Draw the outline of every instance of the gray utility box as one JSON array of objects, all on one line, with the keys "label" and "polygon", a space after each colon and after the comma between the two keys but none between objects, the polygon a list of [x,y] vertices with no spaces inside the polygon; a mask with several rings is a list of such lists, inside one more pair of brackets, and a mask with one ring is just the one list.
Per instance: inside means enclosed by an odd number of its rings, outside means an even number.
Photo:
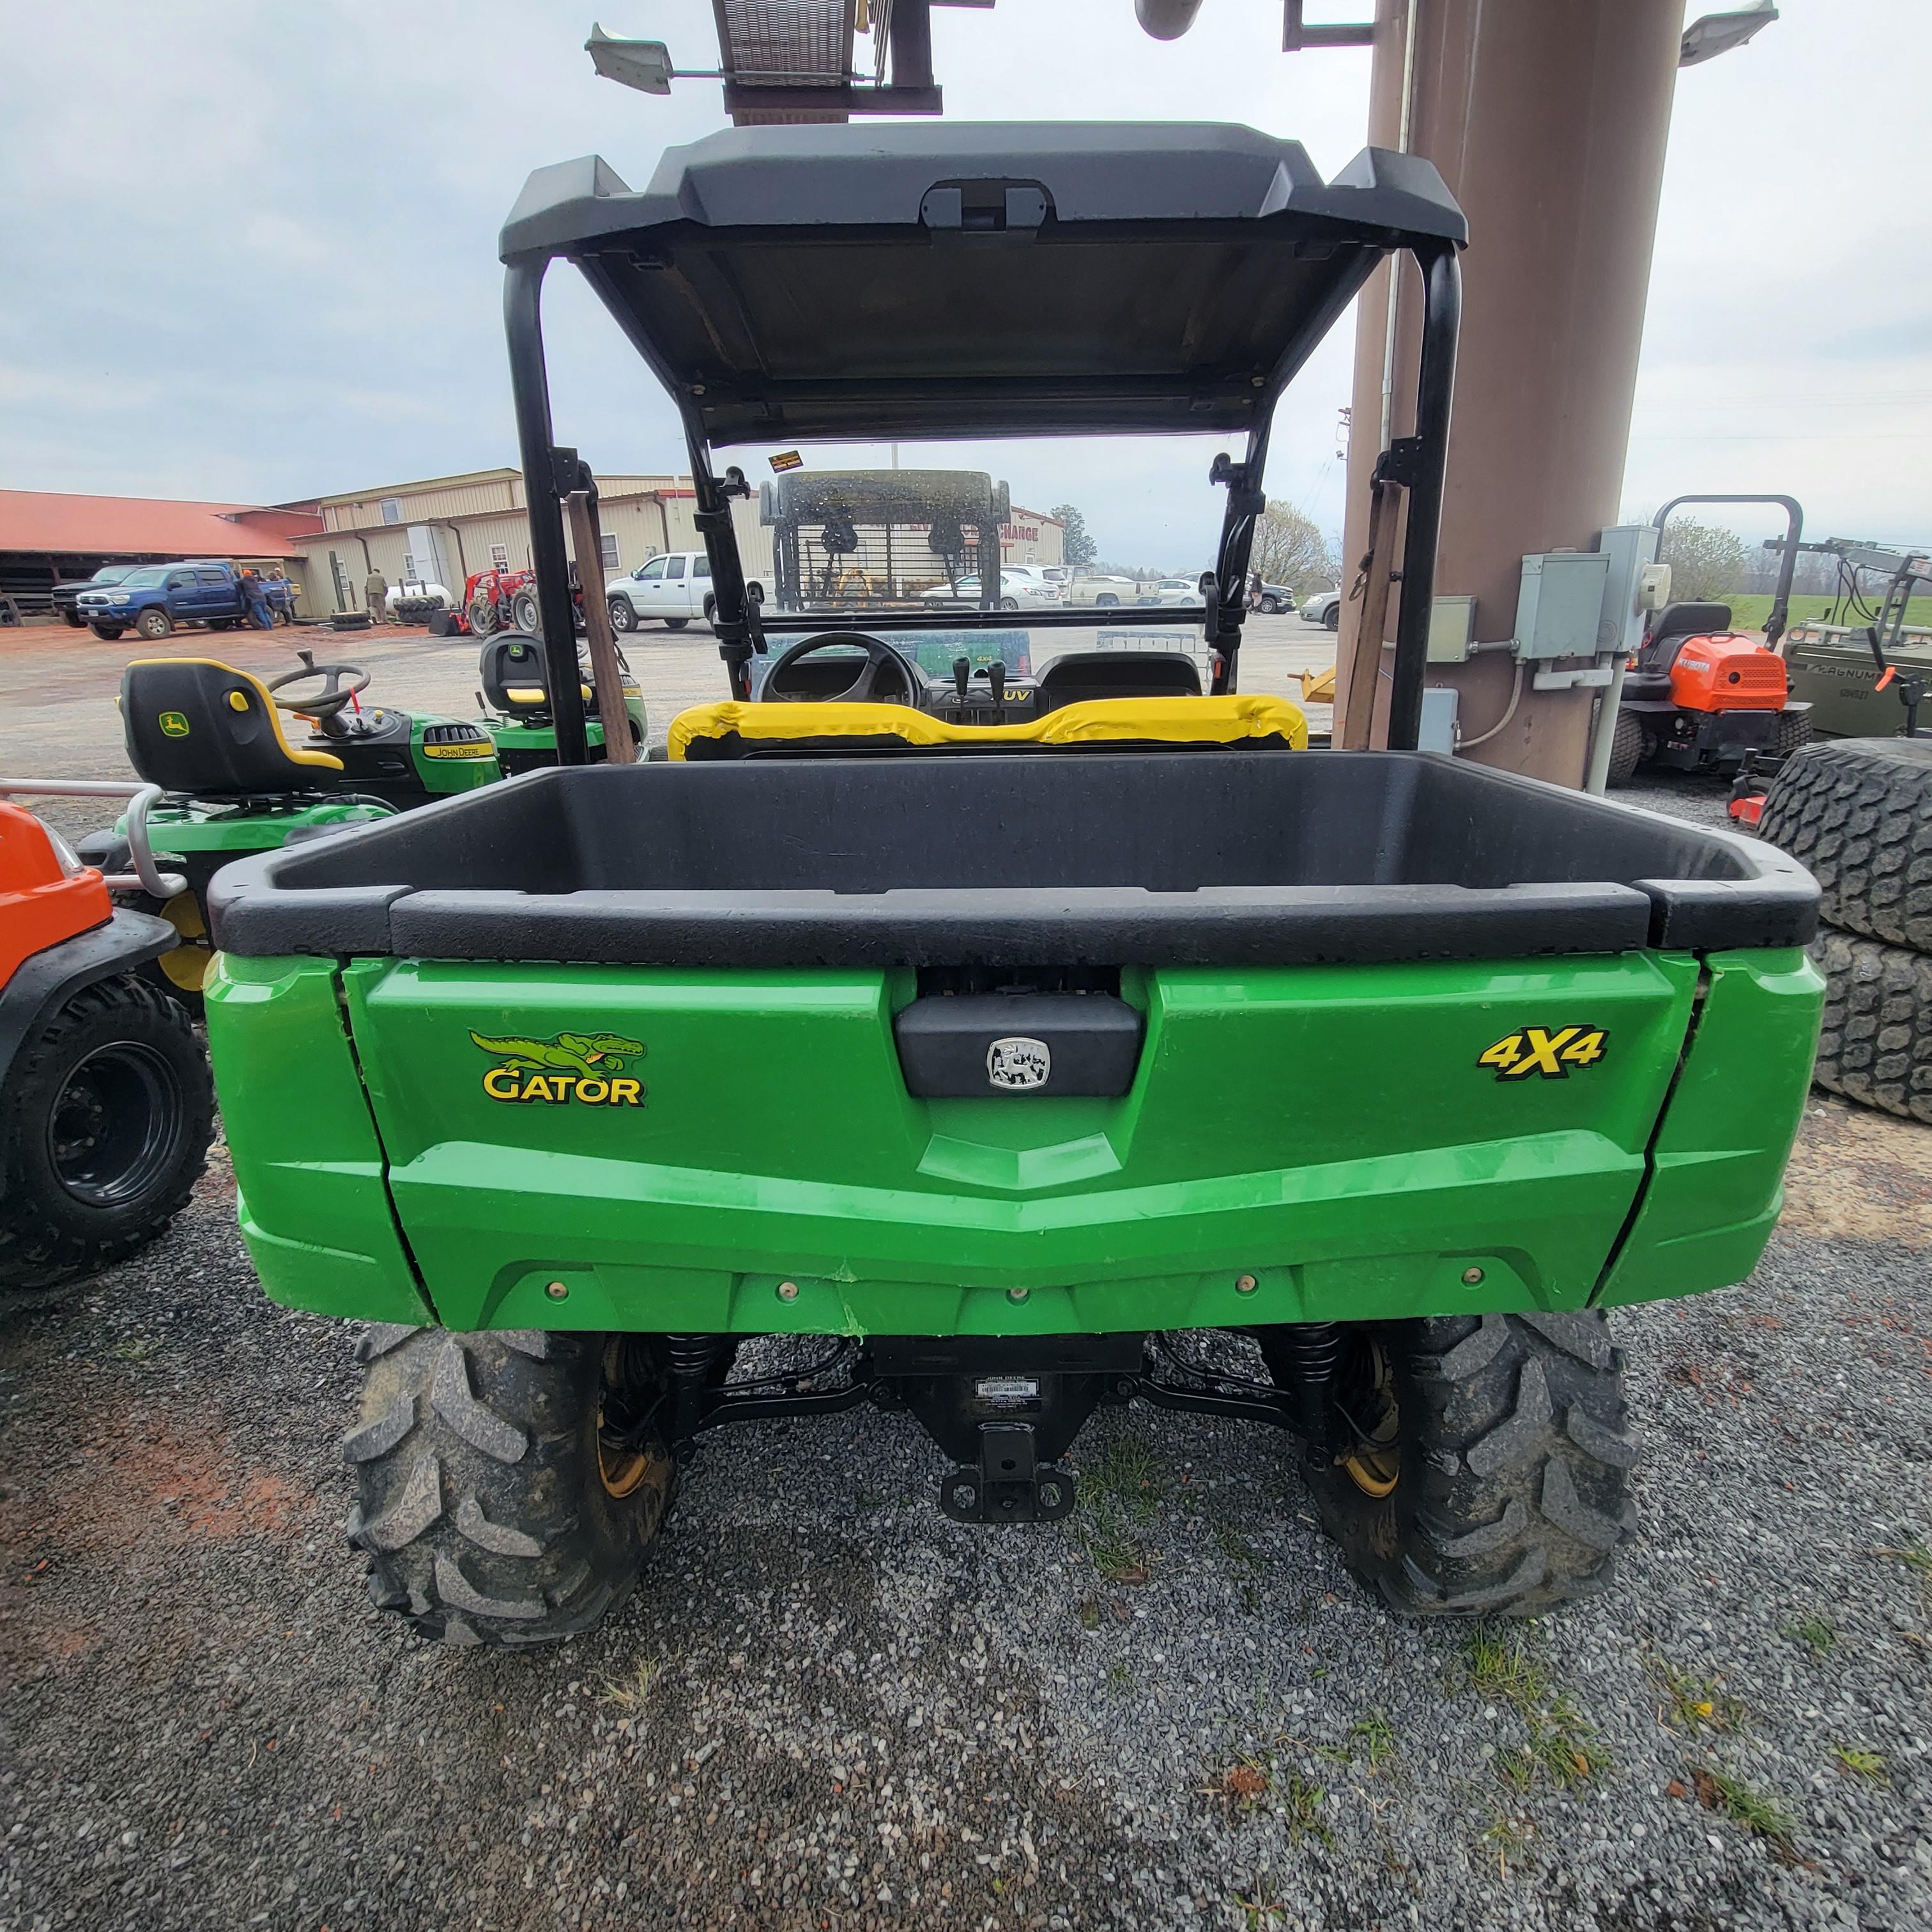
[{"label": "gray utility box", "polygon": [[1599,631],[1608,584],[1610,558],[1601,552],[1562,551],[1524,556],[1514,634],[1519,656],[1526,660],[1546,661],[1571,656],[1593,657],[1600,652]]}]

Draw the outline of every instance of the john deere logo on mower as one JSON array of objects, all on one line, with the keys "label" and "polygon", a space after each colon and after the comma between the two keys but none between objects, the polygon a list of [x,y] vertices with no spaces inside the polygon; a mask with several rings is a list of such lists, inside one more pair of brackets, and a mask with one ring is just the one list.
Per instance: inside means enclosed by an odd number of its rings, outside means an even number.
[{"label": "john deere logo on mower", "polygon": [[641,1081],[624,1073],[627,1064],[646,1056],[644,1043],[614,1034],[562,1033],[548,1040],[483,1036],[472,1031],[472,1043],[501,1061],[482,1076],[484,1092],[497,1101],[637,1106],[644,1104],[646,1090]]},{"label": "john deere logo on mower", "polygon": [[1496,1069],[1498,1081],[1522,1080],[1534,1074],[1544,1078],[1567,1078],[1573,1067],[1588,1067],[1601,1059],[1606,1052],[1607,1034],[1603,1028],[1580,1024],[1554,1028],[1527,1027],[1504,1036],[1478,1055],[1478,1065]]},{"label": "john deere logo on mower", "polygon": [[1051,1074],[1052,1055],[1047,1042],[1028,1036],[1008,1036],[993,1040],[988,1048],[987,1072],[989,1084],[1004,1090],[1022,1091],[1040,1089],[1046,1084]]},{"label": "john deere logo on mower", "polygon": [[158,724],[163,734],[172,737],[184,737],[190,734],[190,723],[185,715],[176,710],[167,710],[158,714]]}]

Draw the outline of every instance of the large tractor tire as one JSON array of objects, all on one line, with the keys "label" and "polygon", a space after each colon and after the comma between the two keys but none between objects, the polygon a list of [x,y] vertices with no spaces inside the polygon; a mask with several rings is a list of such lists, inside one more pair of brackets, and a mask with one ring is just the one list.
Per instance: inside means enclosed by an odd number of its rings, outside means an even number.
[{"label": "large tractor tire", "polygon": [[1886,945],[1826,927],[1808,949],[1828,980],[1824,1016],[1814,1077],[1818,1084],[1849,1100],[1932,1124],[1932,958],[1917,950]]},{"label": "large tractor tire", "polygon": [[1810,710],[1808,709],[1789,710],[1779,712],[1774,730],[1772,748],[1774,755],[1780,760],[1787,759],[1813,740]]},{"label": "large tractor tire", "polygon": [[1845,740],[1808,745],[1777,773],[1767,793],[1758,832],[1807,866],[1820,884],[1822,916],[1832,924],[1894,945],[1932,953],[1932,740]]},{"label": "large tractor tire", "polygon": [[1418,1616],[1534,1616],[1604,1586],[1635,1522],[1627,1485],[1637,1453],[1622,1396],[1623,1360],[1599,1312],[1426,1318],[1352,1328],[1342,1360],[1341,1404],[1370,1438],[1343,1462],[1311,1462],[1306,1472],[1325,1526],[1352,1572],[1399,1612]]},{"label": "large tractor tire", "polygon": [[162,1233],[184,1205],[203,1169],[213,1130],[214,1094],[205,1053],[181,1006],[146,982],[124,974],[98,981],[74,994],[37,1036],[22,1045],[0,1089],[0,1283],[8,1290],[40,1290],[121,1261]]},{"label": "large tractor tire", "polygon": [[673,1499],[676,1466],[650,1422],[665,1387],[662,1366],[648,1338],[531,1330],[472,1333],[382,1324],[366,1333],[358,1349],[367,1371],[359,1422],[342,1445],[358,1489],[347,1528],[350,1544],[370,1556],[371,1601],[404,1617],[422,1635],[447,1642],[520,1647],[560,1641],[590,1628],[628,1594]]},{"label": "large tractor tire", "polygon": [[533,589],[525,587],[517,591],[512,601],[512,622],[517,629],[531,635],[541,637],[541,612],[538,598]]},{"label": "large tractor tire", "polygon": [[1607,784],[1616,787],[1627,784],[1634,776],[1645,754],[1646,737],[1641,721],[1635,713],[1620,710],[1616,721],[1607,770]]}]

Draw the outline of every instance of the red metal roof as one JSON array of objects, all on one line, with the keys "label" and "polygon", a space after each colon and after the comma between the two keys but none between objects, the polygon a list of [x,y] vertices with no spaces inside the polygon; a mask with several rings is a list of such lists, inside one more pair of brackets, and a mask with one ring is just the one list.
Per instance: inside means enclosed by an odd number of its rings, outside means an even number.
[{"label": "red metal roof", "polygon": [[243,504],[179,501],[0,490],[0,551],[101,555],[292,558],[304,554],[290,539],[322,532],[322,518],[308,512]]}]

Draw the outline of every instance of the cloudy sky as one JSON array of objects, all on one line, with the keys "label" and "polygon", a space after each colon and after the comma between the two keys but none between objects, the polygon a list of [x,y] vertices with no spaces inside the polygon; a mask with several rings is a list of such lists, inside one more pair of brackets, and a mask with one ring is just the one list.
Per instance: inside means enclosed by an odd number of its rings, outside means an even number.
[{"label": "cloudy sky", "polygon": [[[688,82],[664,100],[596,80],[580,46],[595,12],[608,32],[662,36],[687,67],[716,62],[708,0],[0,0],[10,77],[0,178],[0,487],[274,502],[514,460],[500,325],[495,234],[530,168],[593,150],[640,185],[661,148],[724,124],[717,86]],[[1627,514],[1689,490],[1794,490],[1817,532],[1919,541],[1932,532],[1932,253],[1927,214],[1932,121],[1923,110],[1924,0],[1780,0],[1784,18],[1746,49],[1680,76],[1625,491]],[[1209,0],[1185,40],[1156,44],[1134,26],[1130,0],[1001,0],[994,11],[944,10],[935,16],[935,63],[953,118],[1225,118],[1300,138],[1326,174],[1362,145],[1369,71],[1364,51],[1281,55],[1274,0]],[[1191,568],[1214,518],[1200,447],[1090,450],[1056,442],[1004,450],[995,464],[1023,504],[1078,502],[1108,556]],[[612,472],[682,466],[670,411],[573,277],[555,275],[548,299],[557,434]],[[1270,485],[1338,528],[1342,494],[1334,424],[1346,395],[1352,331],[1345,323],[1309,368],[1277,424]],[[1368,0],[1310,0],[1312,18],[1359,16]]]}]

